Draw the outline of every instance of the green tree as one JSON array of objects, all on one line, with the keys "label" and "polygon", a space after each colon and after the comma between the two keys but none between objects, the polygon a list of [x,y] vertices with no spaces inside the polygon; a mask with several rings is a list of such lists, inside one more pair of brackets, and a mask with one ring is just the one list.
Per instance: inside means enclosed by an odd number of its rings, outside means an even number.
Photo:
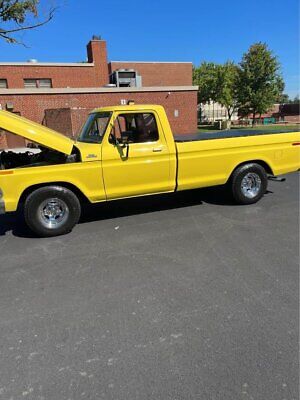
[{"label": "green tree", "polygon": [[224,65],[219,65],[217,69],[218,71],[218,80],[216,96],[216,101],[226,108],[229,120],[231,120],[233,113],[239,108],[238,92],[239,67],[231,61],[227,61]]},{"label": "green tree", "polygon": [[210,62],[203,62],[200,66],[193,69],[193,83],[199,87],[198,92],[198,103],[206,103],[210,101],[216,101],[217,94],[218,88],[218,65],[214,63]]},{"label": "green tree", "polygon": [[278,103],[281,104],[290,103],[291,101],[291,99],[290,99],[288,94],[287,94],[284,93],[280,94],[277,100]]},{"label": "green tree", "polygon": [[240,102],[244,113],[253,115],[253,125],[255,121],[255,115],[267,112],[280,96],[284,89],[284,83],[280,71],[280,65],[276,56],[269,50],[267,44],[259,42],[254,44],[249,48],[248,52],[244,54],[240,65],[239,82],[238,89]]},{"label": "green tree", "polygon": [[15,36],[18,32],[33,29],[46,24],[52,19],[54,15],[55,9],[53,8],[48,11],[47,15],[43,21],[38,21],[39,13],[38,7],[40,0],[0,0],[0,37],[10,43],[20,43]]},{"label": "green tree", "polygon": [[231,61],[229,61],[224,64],[217,64],[210,62],[203,62],[198,68],[194,68],[193,77],[194,84],[199,86],[198,97],[198,103],[206,103],[210,101],[217,102],[227,109],[228,119],[231,120],[232,114],[238,109],[238,89],[239,67]]}]

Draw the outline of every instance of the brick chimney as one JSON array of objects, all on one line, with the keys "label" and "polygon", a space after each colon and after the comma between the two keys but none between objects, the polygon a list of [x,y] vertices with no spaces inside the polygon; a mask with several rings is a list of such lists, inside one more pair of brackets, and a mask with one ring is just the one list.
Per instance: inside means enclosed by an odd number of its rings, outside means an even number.
[{"label": "brick chimney", "polygon": [[94,63],[95,75],[95,87],[100,87],[105,85],[109,83],[109,76],[108,69],[107,54],[106,41],[98,39],[92,39],[87,46],[87,54],[89,63]]}]

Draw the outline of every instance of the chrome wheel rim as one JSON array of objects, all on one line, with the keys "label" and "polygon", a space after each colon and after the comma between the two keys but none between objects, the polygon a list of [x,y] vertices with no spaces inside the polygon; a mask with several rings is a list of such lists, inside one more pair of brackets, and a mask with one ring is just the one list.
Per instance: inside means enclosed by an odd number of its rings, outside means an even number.
[{"label": "chrome wheel rim", "polygon": [[251,199],[257,196],[261,189],[262,184],[261,179],[258,174],[254,173],[250,172],[252,173],[247,173],[243,178],[241,184],[241,189],[244,196],[250,199]]},{"label": "chrome wheel rim", "polygon": [[56,229],[63,225],[68,218],[69,214],[69,209],[67,205],[63,200],[56,198],[51,198],[42,202],[39,207],[38,212],[38,216],[43,226],[49,229]]}]

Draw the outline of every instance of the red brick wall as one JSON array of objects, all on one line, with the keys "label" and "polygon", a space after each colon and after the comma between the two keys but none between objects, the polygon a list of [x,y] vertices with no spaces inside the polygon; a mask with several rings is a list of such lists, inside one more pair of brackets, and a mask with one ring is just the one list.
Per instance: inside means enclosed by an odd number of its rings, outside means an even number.
[{"label": "red brick wall", "polygon": [[296,123],[300,124],[300,115],[285,115],[284,117],[284,121],[292,123]]},{"label": "red brick wall", "polygon": [[[96,82],[100,82],[95,86],[93,87],[103,86],[109,83],[109,73],[107,59],[107,53],[106,42],[101,40],[91,40],[87,46],[88,62],[95,64],[95,76]],[[80,85],[75,87],[81,87]]]},{"label": "red brick wall", "polygon": [[183,86],[192,85],[192,63],[137,63],[129,62],[125,63],[121,62],[110,62],[109,65],[109,71],[110,73],[118,69],[133,69],[137,71],[142,77],[142,87],[157,86]]},{"label": "red brick wall", "polygon": [[88,64],[84,63],[76,65],[43,65],[32,63],[9,65],[0,65],[0,79],[7,79],[9,89],[24,87],[24,79],[36,79],[51,78],[53,88],[68,88],[100,87],[109,83],[109,73],[117,69],[130,68],[137,70],[142,77],[142,82],[143,86],[183,86],[192,85],[192,63],[168,63],[140,62],[136,63],[132,62],[122,63],[115,62],[107,63],[107,53],[106,42],[102,40],[91,40],[87,46]]},{"label": "red brick wall", "polygon": [[70,108],[63,108],[59,109],[46,109],[45,112],[43,124],[47,126],[54,130],[58,131],[68,136],[73,136],[72,120],[71,115]]},{"label": "red brick wall", "polygon": [[82,66],[66,66],[56,65],[50,66],[36,65],[33,63],[29,63],[25,65],[0,65],[0,79],[7,79],[9,89],[24,87],[24,79],[29,79],[48,78],[52,79],[52,84],[53,88],[60,88],[97,87],[101,87],[107,84],[109,80],[108,75],[106,41],[94,40],[87,45],[88,59],[90,63],[94,62],[94,66],[82,63]]},{"label": "red brick wall", "polygon": [[0,150],[6,148],[7,148],[7,141],[6,132],[0,129]]},{"label": "red brick wall", "polygon": [[281,116],[283,116],[285,121],[291,122],[294,123],[300,123],[300,107],[299,103],[289,103],[281,106],[280,109]]},{"label": "red brick wall", "polygon": [[[300,123],[300,109],[299,104],[287,103],[285,104],[274,104],[272,108],[269,109],[267,113],[261,115],[261,116],[258,114],[254,117],[258,118],[256,119],[269,117],[274,117],[278,120],[282,119],[286,122],[296,123]],[[248,114],[248,118],[252,119],[252,114]]]},{"label": "red brick wall", "polygon": [[[175,91],[170,93],[161,91],[159,92],[132,92],[114,93],[52,94],[11,95],[0,95],[0,104],[4,105],[9,102],[14,104],[14,112],[19,112],[23,116],[39,123],[45,122],[45,110],[63,109],[70,108],[71,110],[73,133],[77,133],[80,127],[84,121],[89,111],[97,107],[120,104],[121,99],[132,99],[138,104],[159,104],[165,107],[172,129],[174,133],[192,133],[196,131],[197,127],[197,91]],[[62,125],[58,130],[65,133],[65,129]],[[174,114],[175,110],[178,110],[178,118]],[[56,111],[52,111],[54,116]]]}]

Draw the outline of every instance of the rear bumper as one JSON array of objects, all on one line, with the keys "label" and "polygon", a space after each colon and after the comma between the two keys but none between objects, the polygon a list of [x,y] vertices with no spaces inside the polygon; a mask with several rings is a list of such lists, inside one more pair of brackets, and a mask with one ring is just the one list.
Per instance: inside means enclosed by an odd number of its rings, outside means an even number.
[{"label": "rear bumper", "polygon": [[0,215],[3,214],[5,214],[6,210],[5,209],[5,203],[3,199],[0,199]]}]

